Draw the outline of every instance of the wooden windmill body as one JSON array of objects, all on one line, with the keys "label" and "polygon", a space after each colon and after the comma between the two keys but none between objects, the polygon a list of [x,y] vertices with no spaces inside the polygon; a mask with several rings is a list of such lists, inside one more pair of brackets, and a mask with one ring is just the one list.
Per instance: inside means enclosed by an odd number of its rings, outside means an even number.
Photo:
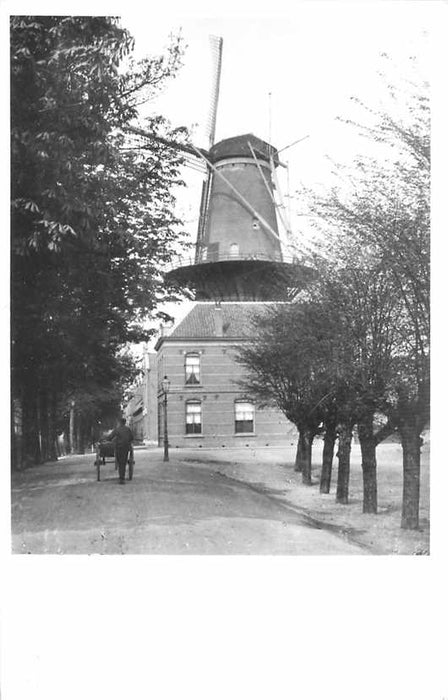
[{"label": "wooden windmill body", "polygon": [[301,283],[297,263],[284,255],[278,228],[272,169],[278,166],[277,152],[271,145],[251,134],[245,134],[220,141],[211,147],[207,157],[208,175],[203,190],[195,257],[194,261],[180,261],[168,274],[168,278],[195,291],[197,300],[234,301],[266,301],[287,300]]},{"label": "wooden windmill body", "polygon": [[292,298],[308,281],[311,271],[299,261],[297,255],[285,255],[278,224],[279,209],[276,199],[277,180],[275,172],[280,163],[277,150],[270,144],[250,133],[233,137],[214,143],[222,57],[222,38],[211,37],[214,62],[214,77],[211,105],[208,123],[209,150],[199,149],[192,145],[171,144],[205,163],[206,175],[203,185],[199,216],[198,232],[194,256],[173,261],[166,275],[167,281],[191,292],[197,301],[284,301]]}]

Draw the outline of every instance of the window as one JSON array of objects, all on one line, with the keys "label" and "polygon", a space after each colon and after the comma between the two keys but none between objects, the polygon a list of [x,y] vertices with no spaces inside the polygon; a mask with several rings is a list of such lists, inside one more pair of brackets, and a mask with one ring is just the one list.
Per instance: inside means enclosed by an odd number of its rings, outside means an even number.
[{"label": "window", "polygon": [[186,404],[186,434],[202,434],[202,407],[200,401],[188,401]]},{"label": "window", "polygon": [[254,433],[254,407],[252,403],[243,400],[235,401],[235,433]]},{"label": "window", "polygon": [[200,357],[198,353],[191,353],[186,355],[185,362],[185,384],[191,385],[200,383]]}]

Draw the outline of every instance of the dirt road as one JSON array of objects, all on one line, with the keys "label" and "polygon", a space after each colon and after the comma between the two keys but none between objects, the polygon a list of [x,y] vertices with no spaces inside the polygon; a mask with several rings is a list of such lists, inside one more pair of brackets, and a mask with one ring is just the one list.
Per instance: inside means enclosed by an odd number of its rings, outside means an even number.
[{"label": "dirt road", "polygon": [[12,549],[13,553],[48,554],[322,554],[363,554],[367,551],[344,537],[341,533],[322,528],[297,509],[283,502],[275,492],[230,478],[202,464],[183,462],[179,453],[173,454],[169,463],[163,463],[160,449],[146,448],[136,450],[136,465],[134,479],[120,487],[112,462],[103,467],[101,481],[97,482],[93,455],[71,457],[12,475]]}]

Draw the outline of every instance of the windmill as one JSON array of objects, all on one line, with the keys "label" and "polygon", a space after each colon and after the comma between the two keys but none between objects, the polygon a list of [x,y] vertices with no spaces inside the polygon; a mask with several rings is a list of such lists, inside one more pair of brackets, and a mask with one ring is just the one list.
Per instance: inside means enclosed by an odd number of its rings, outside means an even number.
[{"label": "windmill", "polygon": [[[280,192],[275,171],[280,164],[278,152],[272,145],[250,133],[229,138],[215,144],[215,138],[222,58],[222,37],[211,37],[213,64],[213,87],[208,123],[208,150],[200,149],[192,144],[178,144],[160,138],[163,143],[181,149],[190,161],[192,156],[205,166],[205,178],[203,183],[196,246],[194,256],[173,261],[166,273],[166,280],[194,292],[196,300],[235,301],[268,301],[287,300],[293,296],[305,285],[312,275],[311,269],[300,263],[296,255],[287,257],[283,250],[285,246],[279,233],[278,218],[285,230],[290,231],[282,206],[275,198]],[[131,129],[135,134],[155,138],[140,129]]]}]

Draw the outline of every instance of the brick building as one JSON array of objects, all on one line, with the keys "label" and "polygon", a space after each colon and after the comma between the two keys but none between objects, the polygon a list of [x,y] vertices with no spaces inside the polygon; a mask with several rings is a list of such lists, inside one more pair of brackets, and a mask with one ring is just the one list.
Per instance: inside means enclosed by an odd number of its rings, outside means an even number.
[{"label": "brick building", "polygon": [[258,409],[253,401],[244,393],[237,381],[242,378],[244,370],[234,359],[239,345],[250,339],[253,314],[262,312],[267,303],[247,302],[226,303],[198,302],[186,317],[169,335],[160,337],[157,343],[157,371],[159,382],[158,420],[160,441],[163,436],[163,395],[160,389],[162,377],[167,376],[170,381],[168,397],[168,424],[170,445],[174,447],[210,446],[224,447],[252,445],[269,445],[294,443],[296,432],[294,427],[279,411],[272,409]]}]

